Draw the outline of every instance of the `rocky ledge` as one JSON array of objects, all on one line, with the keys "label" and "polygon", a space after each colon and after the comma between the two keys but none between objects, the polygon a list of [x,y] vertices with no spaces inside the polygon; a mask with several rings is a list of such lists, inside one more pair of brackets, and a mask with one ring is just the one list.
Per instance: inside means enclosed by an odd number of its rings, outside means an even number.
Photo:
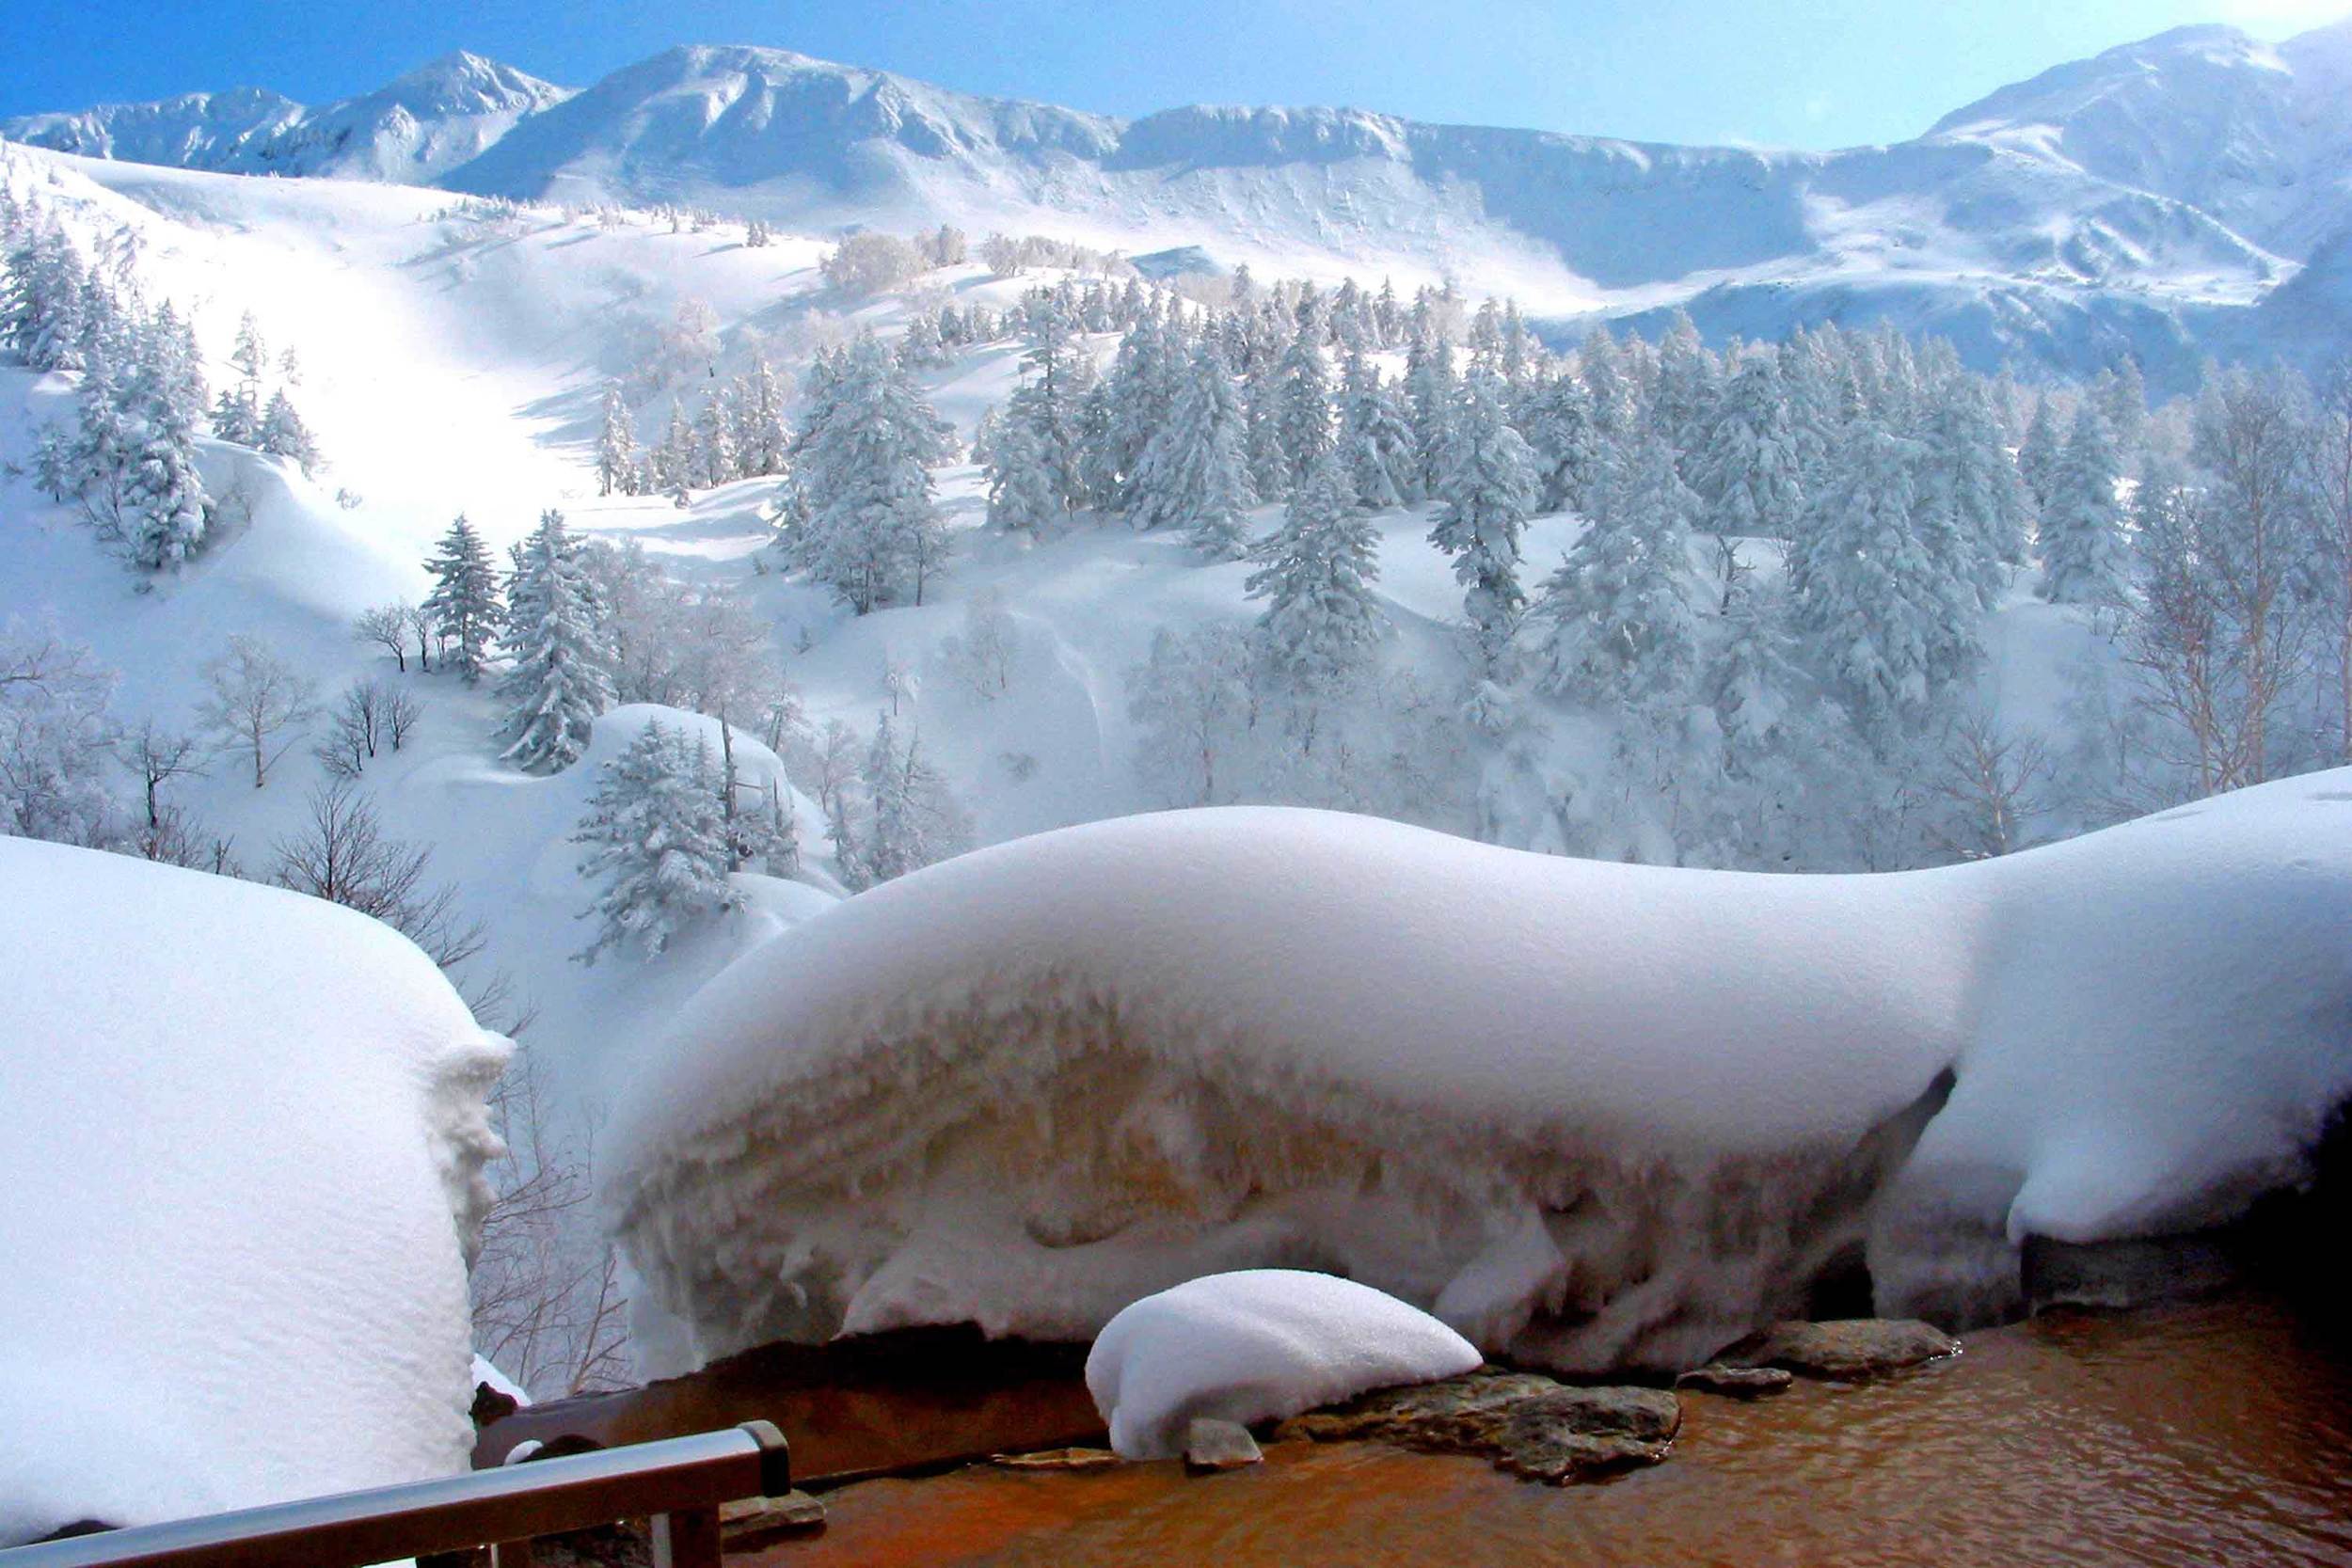
[{"label": "rocky ledge", "polygon": [[1885,1374],[1958,1354],[1962,1347],[1956,1338],[1929,1323],[1915,1320],[1857,1319],[1824,1322],[1783,1321],[1724,1350],[1706,1370],[1766,1368],[1822,1380],[1855,1381]]},{"label": "rocky ledge", "polygon": [[1636,1386],[1575,1387],[1542,1375],[1486,1368],[1464,1376],[1425,1385],[1383,1390],[1284,1421],[1274,1433],[1275,1439],[1379,1440],[1424,1451],[1465,1454],[1486,1458],[1505,1472],[1558,1483],[1663,1460],[1681,1421],[1681,1403],[1672,1391]]}]

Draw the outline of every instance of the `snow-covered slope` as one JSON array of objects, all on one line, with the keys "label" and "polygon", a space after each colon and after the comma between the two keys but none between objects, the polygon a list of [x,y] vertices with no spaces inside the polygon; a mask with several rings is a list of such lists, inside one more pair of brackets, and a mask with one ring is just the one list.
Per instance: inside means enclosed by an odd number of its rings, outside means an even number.
[{"label": "snow-covered slope", "polygon": [[1981,143],[2189,204],[2273,253],[2300,259],[2352,220],[2352,18],[2273,46],[2227,26],[2188,26],[2057,68],[1948,114],[1931,128],[1928,141]]},{"label": "snow-covered slope", "polygon": [[1342,1273],[1433,1310],[1485,1348],[1583,1371],[1690,1365],[1802,1300],[1809,1281],[1866,1229],[1882,1309],[1963,1318],[2013,1306],[2027,1235],[2079,1242],[2187,1230],[2231,1218],[2256,1193],[2296,1180],[2329,1113],[2352,1094],[2352,772],[2263,786],[2040,850],[1957,868],[1867,877],[1775,877],[1662,869],[1526,855],[1359,817],[1263,808],[1188,812],[1100,823],[977,852],[864,894],[735,965],[687,1008],[622,1105],[607,1146],[606,1196],[670,1355],[687,1361],[780,1338],[967,1319],[995,1332],[1084,1338],[1130,1300],[1206,1272],[1282,1265]]},{"label": "snow-covered slope", "polygon": [[507,1057],[421,952],[376,921],[294,894],[108,854],[0,837],[0,946],[11,967],[0,1032],[0,1546],[88,1518],[122,1526],[453,1472],[467,1462],[469,1340],[464,1259],[489,1197],[480,1172],[494,1148],[483,1100]]},{"label": "snow-covered slope", "polygon": [[573,95],[470,56],[453,56],[368,98],[315,112],[254,90],[9,121],[10,137],[65,150],[199,166],[434,181],[464,192],[574,203],[687,201],[817,232],[859,226],[1054,233],[1135,253],[1194,251],[1218,264],[1326,278],[1393,275],[1401,286],[1462,276],[1556,321],[1689,305],[1709,336],[1780,337],[1800,322],[1892,320],[1908,330],[1944,330],[1982,369],[2012,357],[2088,372],[2135,351],[2158,387],[2185,386],[2201,348],[2264,351],[2304,341],[2237,319],[2352,217],[2352,34],[2341,25],[2270,47],[2226,27],[2185,29],[2058,69],[1952,114],[1918,141],[1820,154],[1652,145],[1515,130],[1426,124],[1353,109],[1184,107],[1130,121],[1040,104],[977,97],[901,77],[751,46],[675,48]]}]

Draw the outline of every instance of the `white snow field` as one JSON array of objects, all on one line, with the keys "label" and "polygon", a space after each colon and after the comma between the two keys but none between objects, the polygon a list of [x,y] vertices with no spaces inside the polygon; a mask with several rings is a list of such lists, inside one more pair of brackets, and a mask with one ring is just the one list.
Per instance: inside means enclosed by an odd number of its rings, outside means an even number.
[{"label": "white snow field", "polygon": [[2050,847],[1962,867],[1872,876],[1766,877],[1544,858],[1345,815],[1224,808],[1101,822],[972,853],[842,903],[729,969],[687,1008],[619,1109],[605,1148],[605,1194],[655,1327],[644,1346],[688,1362],[773,1340],[969,1319],[992,1333],[1083,1339],[1135,1299],[1205,1273],[1279,1265],[1341,1274],[1433,1311],[1484,1349],[1577,1371],[1688,1366],[1801,1300],[1826,1259],[1867,1238],[1882,1311],[2015,1302],[2025,1236],[2083,1241],[2183,1231],[2233,1216],[2257,1192],[2296,1181],[2328,1114],[2352,1089],[2352,771],[2257,787]]},{"label": "white snow field", "polygon": [[11,969],[0,1036],[0,1546],[86,1518],[130,1525],[455,1472],[470,1445],[466,1257],[490,1196],[480,1174],[495,1148],[483,1101],[508,1056],[422,953],[378,922],[293,894],[109,854],[0,837],[0,946]]},{"label": "white snow field", "polygon": [[1436,1318],[1369,1287],[1324,1274],[1268,1268],[1199,1277],[1126,1306],[1103,1328],[1088,1357],[1086,1380],[1119,1455],[1137,1461],[1181,1454],[1190,1420],[1213,1417],[1245,1425],[1288,1417],[1377,1388],[1434,1381],[1474,1370],[1483,1361],[1476,1348]]}]

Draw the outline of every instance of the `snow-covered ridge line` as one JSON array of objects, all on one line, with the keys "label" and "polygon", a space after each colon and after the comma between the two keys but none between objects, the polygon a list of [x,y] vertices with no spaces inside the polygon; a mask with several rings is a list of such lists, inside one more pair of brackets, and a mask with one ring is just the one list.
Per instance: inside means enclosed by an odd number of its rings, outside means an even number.
[{"label": "snow-covered ridge line", "polygon": [[8,121],[0,132],[47,148],[205,168],[393,179],[516,199],[704,207],[813,233],[880,228],[1038,231],[1136,254],[1196,247],[1216,262],[1318,278],[1478,277],[1550,321],[1633,315],[1686,302],[1710,339],[1783,337],[1796,325],[1883,319],[1950,337],[1980,370],[2028,357],[2087,371],[2128,345],[2160,385],[2189,385],[2200,355],[2301,354],[2308,338],[2247,309],[2351,225],[2352,38],[2339,26],[2267,47],[2231,28],[2181,30],[2046,72],[1953,113],[1912,141],[1820,152],[1662,145],[1516,129],[1421,123],[1356,109],[1180,106],[1132,120],[980,95],[779,50],[739,45],[675,47],[572,93],[467,55],[437,63],[370,97],[316,112],[255,89]]},{"label": "snow-covered ridge line", "polygon": [[1882,1309],[1987,1316],[2014,1307],[2022,1241],[2161,1234],[2229,1219],[2257,1192],[2294,1181],[2329,1111],[2352,1093],[2352,953],[2341,936],[2352,912],[2352,774],[2270,785],[1995,863],[1877,877],[1762,878],[1531,857],[1368,820],[1274,809],[1197,811],[1095,824],[972,854],[862,895],[735,965],[690,1006],[623,1106],[606,1150],[606,1199],[645,1290],[652,1359],[682,1363],[772,1339],[970,1318],[992,1331],[1083,1338],[1129,1300],[1205,1271],[1278,1265],[1339,1271],[1433,1310],[1486,1348],[1581,1370],[1689,1365],[1803,1297],[1809,1281],[1867,1231]]}]

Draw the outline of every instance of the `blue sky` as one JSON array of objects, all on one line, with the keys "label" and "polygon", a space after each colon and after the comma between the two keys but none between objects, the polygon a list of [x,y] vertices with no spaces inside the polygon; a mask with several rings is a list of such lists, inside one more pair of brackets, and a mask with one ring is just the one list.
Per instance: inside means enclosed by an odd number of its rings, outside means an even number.
[{"label": "blue sky", "polygon": [[320,4],[310,0],[0,0],[0,115],[255,84],[315,103],[364,91],[437,55],[464,47],[575,86],[677,42],[753,42],[904,72],[958,88],[1125,115],[1192,102],[1343,103],[1423,119],[1686,141],[1744,141],[1819,148],[1903,138],[1982,92],[2059,62],[2185,23],[2223,21],[2275,39],[2344,15],[2352,0],[2064,0],[2034,5],[1979,0],[1651,0],[1647,4],[1520,0],[831,0],[809,4],[469,1]]}]

